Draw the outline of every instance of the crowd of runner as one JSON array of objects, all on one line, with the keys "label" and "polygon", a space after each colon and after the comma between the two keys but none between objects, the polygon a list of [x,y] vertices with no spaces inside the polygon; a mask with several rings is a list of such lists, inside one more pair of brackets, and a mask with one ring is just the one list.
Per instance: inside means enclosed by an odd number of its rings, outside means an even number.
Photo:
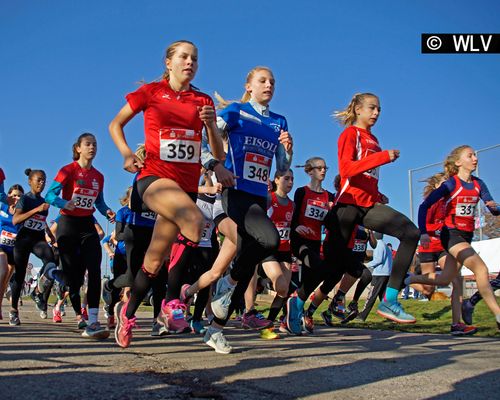
[{"label": "crowd of runner", "polygon": [[[338,172],[331,193],[325,180],[328,168],[324,159],[315,156],[294,167],[309,176],[309,184],[295,189],[292,201],[294,174],[292,170],[293,142],[285,117],[270,110],[276,81],[269,67],[255,67],[246,76],[244,96],[238,101],[228,101],[216,94],[218,104],[191,84],[198,69],[198,49],[190,41],[173,42],[166,51],[164,77],[127,94],[125,104],[110,123],[109,132],[124,160],[123,167],[133,175],[117,212],[108,207],[103,196],[104,176],[92,165],[97,153],[97,136],[83,132],[72,146],[72,162],[60,168],[43,198],[47,177],[44,171],[27,169],[28,185],[26,191],[21,184],[6,185],[6,177],[0,168],[0,307],[6,291],[10,286],[9,325],[21,325],[19,302],[31,253],[42,261],[35,288],[30,293],[42,318],[46,318],[51,293],[57,294],[51,311],[54,323],[62,322],[66,302],[70,302],[83,337],[105,340],[113,329],[117,345],[130,347],[136,322],[136,312],[146,297],[153,306],[151,336],[192,332],[203,336],[203,341],[219,353],[228,354],[233,350],[222,332],[235,311],[244,329],[259,329],[262,339],[277,339],[282,334],[298,335],[314,333],[314,313],[335,287],[335,295],[321,316],[325,324],[331,326],[335,317],[344,324],[355,319],[365,321],[378,296],[377,314],[396,323],[408,324],[416,321],[398,301],[400,291],[408,284],[430,299],[435,287],[453,283],[451,333],[458,336],[476,332],[471,320],[475,305],[482,297],[500,327],[500,309],[493,292],[500,287],[500,276],[490,282],[487,266],[471,245],[476,207],[481,199],[494,216],[500,213],[484,182],[472,174],[478,165],[474,150],[466,145],[453,149],[444,163],[444,171],[429,178],[418,214],[418,229],[407,217],[389,206],[389,199],[378,190],[379,168],[400,158],[399,149],[382,150],[372,130],[382,110],[377,96],[370,93],[355,94],[345,109],[334,115],[345,128],[338,138]],[[142,112],[144,120],[144,145],[131,150],[125,137],[126,124]],[[463,264],[474,273],[479,292],[463,303],[460,270]],[[275,294],[267,316],[254,309],[255,296],[264,286]],[[113,277],[101,282],[101,242],[112,262]],[[106,237],[93,215],[96,209],[114,225],[113,233]],[[393,255],[382,236],[387,234],[400,240],[398,249]],[[60,209],[59,217],[49,225],[47,219],[50,206]],[[418,254],[421,274],[407,274]],[[363,310],[358,308],[358,302],[367,287],[371,287]],[[355,284],[354,299],[346,306],[346,294]],[[100,324],[99,313],[102,296],[106,323]],[[367,258],[367,243],[373,248],[373,255]],[[270,174],[275,159],[275,174]]]}]

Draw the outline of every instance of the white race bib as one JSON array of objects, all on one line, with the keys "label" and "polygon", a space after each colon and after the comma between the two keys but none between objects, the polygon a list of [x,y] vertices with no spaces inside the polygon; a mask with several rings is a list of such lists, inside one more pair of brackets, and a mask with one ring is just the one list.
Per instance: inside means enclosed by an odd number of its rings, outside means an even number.
[{"label": "white race bib", "polygon": [[305,211],[305,216],[309,218],[321,221],[323,221],[327,214],[328,210],[328,209],[324,202],[316,200],[310,199],[308,199]]},{"label": "white race bib", "polygon": [[11,247],[15,246],[15,242],[17,234],[3,230],[2,229],[0,236],[0,245]]},{"label": "white race bib", "polygon": [[269,178],[270,168],[272,160],[271,158],[261,155],[255,153],[247,152],[245,158],[243,173],[243,179],[258,183],[267,185]]},{"label": "white race bib", "polygon": [[456,204],[456,208],[455,210],[456,216],[465,217],[469,217],[474,216],[476,208],[477,203],[458,203]]},{"label": "white race bib", "polygon": [[97,190],[82,188],[75,188],[73,195],[72,200],[76,208],[86,210],[92,210],[96,199],[98,195],[98,191]]},{"label": "white race bib", "polygon": [[141,217],[146,218],[144,219],[155,220],[156,218],[156,213],[151,211],[147,212],[143,212],[141,213]]},{"label": "white race bib", "polygon": [[41,231],[45,229],[46,227],[46,216],[35,214],[24,222],[23,226],[26,228],[37,231]]},{"label": "white race bib", "polygon": [[287,241],[290,240],[290,230],[291,230],[288,224],[277,223],[276,226],[277,229],[281,240]]},{"label": "white race bib", "polygon": [[160,137],[160,159],[166,161],[172,162],[193,163],[198,163],[199,161],[201,144],[201,134],[192,130],[168,128],[164,128],[159,131]]},{"label": "white race bib", "polygon": [[357,240],[356,239],[354,244],[353,251],[356,252],[365,252],[367,246],[365,242]]}]

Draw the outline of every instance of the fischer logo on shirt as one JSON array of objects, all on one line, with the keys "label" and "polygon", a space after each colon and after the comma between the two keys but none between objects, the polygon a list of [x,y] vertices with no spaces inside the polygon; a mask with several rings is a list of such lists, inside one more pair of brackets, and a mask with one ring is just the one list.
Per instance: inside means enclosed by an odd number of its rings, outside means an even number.
[{"label": "fischer logo on shirt", "polygon": [[279,124],[273,123],[268,124],[273,127],[275,131],[275,132],[279,133],[281,130],[281,126]]},{"label": "fischer logo on shirt", "polygon": [[171,98],[169,94],[164,94],[163,93],[162,98],[169,100],[171,100]]},{"label": "fischer logo on shirt", "polygon": [[275,152],[277,148],[277,144],[272,143],[264,139],[251,136],[245,136],[244,139],[244,145],[247,146],[254,146],[259,147],[272,152]]}]

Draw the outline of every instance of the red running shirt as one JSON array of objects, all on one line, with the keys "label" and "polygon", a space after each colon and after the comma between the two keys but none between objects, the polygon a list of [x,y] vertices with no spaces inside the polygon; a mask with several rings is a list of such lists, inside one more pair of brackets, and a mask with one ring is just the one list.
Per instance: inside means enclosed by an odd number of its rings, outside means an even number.
[{"label": "red running shirt", "polygon": [[341,178],[341,189],[337,196],[336,202],[347,204],[352,204],[364,207],[370,207],[379,201],[380,195],[378,189],[379,167],[390,162],[389,152],[381,150],[377,138],[368,131],[359,127],[350,126],[343,131],[338,140],[338,155],[339,171]]},{"label": "red running shirt", "polygon": [[65,200],[73,200],[75,204],[76,208],[72,211],[64,209],[60,210],[62,215],[78,216],[80,217],[92,215],[95,210],[94,205],[99,193],[103,192],[104,181],[104,177],[98,170],[93,167],[89,169],[82,168],[75,160],[74,162],[63,167],[59,171],[54,180],[62,185],[62,192],[61,197]]},{"label": "red running shirt", "polygon": [[430,238],[430,242],[429,247],[425,248],[420,245],[418,247],[418,253],[431,253],[444,251],[440,238],[440,233],[443,227],[446,215],[446,204],[444,200],[445,199],[441,199],[432,205],[429,209],[427,213],[426,220],[426,224],[427,232]]},{"label": "red running shirt", "polygon": [[172,90],[167,80],[142,85],[137,91],[130,93],[126,96],[127,101],[134,112],[144,111],[145,139],[146,157],[143,167],[138,176],[138,180],[148,176],[173,179],[185,192],[197,193],[200,173],[200,158],[203,123],[199,117],[199,108],[205,105],[214,106],[212,99],[207,95],[192,89],[180,92]]},{"label": "red running shirt", "polygon": [[453,178],[455,179],[455,188],[452,193],[450,193],[446,206],[446,215],[445,222],[447,227],[453,228],[468,232],[473,232],[475,225],[475,211],[480,198],[480,193],[481,189],[477,179],[472,178],[474,186],[473,189],[467,189],[462,183],[456,174]]},{"label": "red running shirt", "polygon": [[304,196],[300,204],[300,210],[298,210],[298,221],[297,225],[303,225],[311,229],[315,233],[309,233],[306,235],[300,235],[300,236],[310,240],[320,241],[321,237],[323,222],[330,208],[330,204],[331,194],[326,190],[320,193],[312,190],[307,186],[304,186]]},{"label": "red running shirt", "polygon": [[287,205],[281,205],[278,200],[276,193],[272,191],[271,196],[271,204],[268,210],[268,215],[276,227],[280,236],[280,243],[278,251],[283,252],[288,252],[291,250],[290,245],[290,236],[291,224],[294,208],[294,202],[289,199]]}]

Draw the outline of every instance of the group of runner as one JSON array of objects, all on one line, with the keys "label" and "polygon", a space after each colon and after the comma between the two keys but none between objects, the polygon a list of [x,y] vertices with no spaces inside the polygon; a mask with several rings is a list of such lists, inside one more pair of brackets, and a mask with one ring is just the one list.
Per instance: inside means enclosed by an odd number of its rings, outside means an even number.
[{"label": "group of runner", "polygon": [[[397,237],[400,242],[377,314],[398,323],[415,323],[415,318],[404,310],[397,297],[402,287],[411,284],[430,296],[433,286],[450,283],[464,264],[475,274],[479,291],[500,325],[500,310],[494,296],[487,267],[471,246],[475,208],[481,198],[494,215],[500,214],[500,207],[493,201],[484,183],[472,175],[478,162],[470,145],[454,149],[447,159],[441,181],[435,179],[420,208],[418,229],[407,217],[388,206],[388,198],[378,191],[379,168],[400,158],[399,150],[382,150],[372,130],[380,115],[379,97],[371,93],[356,94],[345,109],[335,116],[345,128],[338,140],[339,175],[335,195],[322,187],[328,167],[322,157],[309,158],[303,167],[311,182],[295,191],[293,202],[288,196],[293,186],[292,158],[294,146],[285,117],[269,110],[276,83],[271,69],[257,66],[248,73],[242,100],[230,102],[217,95],[219,103],[217,113],[212,99],[191,84],[198,70],[198,50],[190,41],[177,41],[166,48],[164,77],[127,95],[125,104],[109,125],[110,135],[124,159],[123,168],[135,175],[116,215],[106,204],[103,197],[104,176],[92,166],[98,147],[94,134],[82,133],[73,146],[73,161],[59,170],[44,199],[41,195],[47,178],[43,170],[28,170],[30,192],[24,194],[21,185],[14,185],[5,193],[3,171],[0,175],[2,198],[2,223],[0,299],[14,269],[10,324],[20,324],[17,304],[30,252],[43,261],[38,287],[32,296],[40,308],[46,310],[48,287],[57,284],[60,304],[67,293],[83,336],[99,339],[109,337],[109,328],[114,328],[117,345],[128,348],[132,340],[138,307],[152,289],[153,315],[152,336],[192,331],[204,335],[204,342],[223,355],[233,350],[222,332],[230,316],[246,302],[241,326],[261,330],[262,338],[278,338],[272,327],[281,312],[280,330],[296,335],[314,332],[313,313],[340,281],[340,289],[322,318],[330,325],[332,314],[347,321],[357,313],[357,301],[373,277],[363,263],[368,240],[375,247],[378,233]],[[102,285],[108,327],[101,326],[98,319],[101,290],[101,248],[93,214],[96,209],[117,226],[106,242],[113,259],[113,278]],[[276,293],[266,319],[252,307],[259,275]],[[125,125],[142,112],[144,116],[145,144],[135,151],[129,147],[125,135]],[[420,239],[422,255],[432,250],[423,263],[439,262],[444,272],[436,275],[433,264],[422,269],[422,275],[406,277]],[[49,204],[61,209],[56,228],[51,231],[46,224]],[[346,291],[360,278],[354,301],[346,312],[343,304]],[[82,310],[80,290],[87,272],[88,322]],[[472,301],[465,305],[465,322],[471,324]],[[293,256],[301,266],[301,276],[291,265]],[[195,297],[194,311],[189,323],[186,316]],[[313,301],[305,312],[304,305],[314,292]],[[211,322],[205,327],[202,322],[203,311]],[[274,178],[270,176],[273,160],[277,159]],[[460,313],[453,316],[455,325],[460,323]],[[61,266],[58,270],[55,249]]]}]

